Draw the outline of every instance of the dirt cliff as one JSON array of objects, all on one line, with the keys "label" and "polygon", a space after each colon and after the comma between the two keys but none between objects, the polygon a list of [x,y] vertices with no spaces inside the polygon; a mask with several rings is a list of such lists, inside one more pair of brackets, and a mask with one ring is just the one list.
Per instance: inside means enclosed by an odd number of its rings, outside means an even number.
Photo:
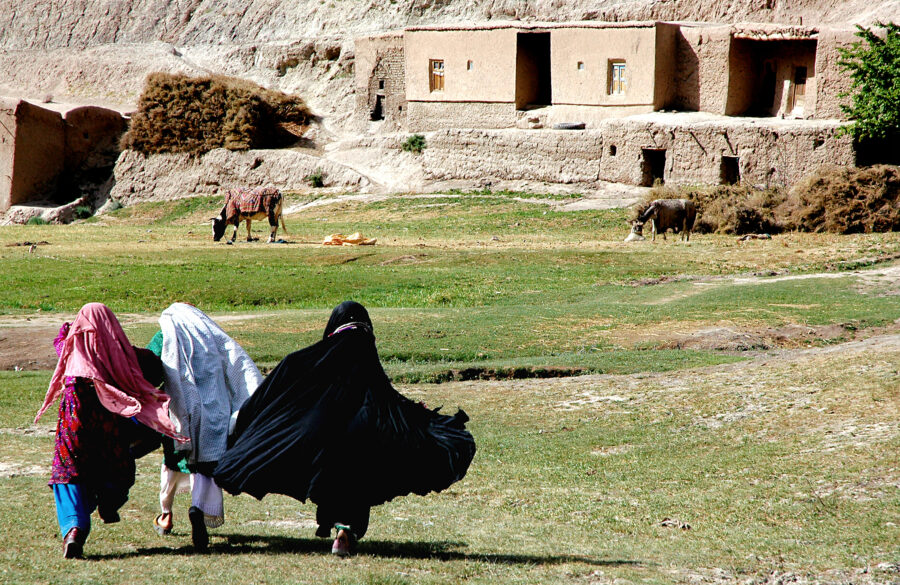
[{"label": "dirt cliff", "polygon": [[747,21],[816,24],[870,24],[877,20],[900,20],[900,4],[895,0],[364,0],[131,0],[0,0],[0,94],[117,105],[126,110],[134,105],[147,72],[222,73],[244,77],[276,89],[301,93],[334,131],[345,130],[352,104],[353,37],[421,24],[520,19],[524,21],[635,20],[695,20],[727,22]]}]

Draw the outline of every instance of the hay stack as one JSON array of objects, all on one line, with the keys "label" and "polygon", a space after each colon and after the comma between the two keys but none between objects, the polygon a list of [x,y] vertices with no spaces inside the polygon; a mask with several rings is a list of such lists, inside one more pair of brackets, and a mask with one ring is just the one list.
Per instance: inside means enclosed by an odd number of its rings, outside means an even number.
[{"label": "hay stack", "polygon": [[643,202],[634,207],[632,219],[641,214],[653,199],[674,198],[687,198],[695,201],[699,209],[694,231],[698,233],[716,233],[740,235],[765,233],[772,234],[784,231],[821,232],[845,234],[900,231],[900,167],[888,165],[877,165],[869,167],[845,167],[827,164],[805,177],[787,192],[775,189],[758,189],[748,185],[722,185],[707,189],[677,189],[667,186],[654,187]]},{"label": "hay stack", "polygon": [[266,89],[247,81],[221,76],[195,78],[180,74],[154,73],[148,76],[136,113],[132,117],[130,128],[123,138],[122,147],[147,154],[174,152],[185,152],[198,155],[216,148],[243,150],[254,148],[275,148],[287,146],[295,142],[307,127],[312,114],[300,97]]}]

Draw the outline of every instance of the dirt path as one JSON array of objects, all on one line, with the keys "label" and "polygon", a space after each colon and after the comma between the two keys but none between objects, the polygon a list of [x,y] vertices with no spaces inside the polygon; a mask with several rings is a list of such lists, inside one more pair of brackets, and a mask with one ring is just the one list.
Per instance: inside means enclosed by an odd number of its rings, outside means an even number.
[{"label": "dirt path", "polygon": [[[575,211],[612,209],[632,206],[639,202],[650,188],[610,183],[606,183],[588,189],[566,186],[550,189],[548,185],[522,181],[493,183],[492,189],[528,193],[535,193],[535,197],[512,197],[516,201],[549,206],[555,211]],[[395,193],[370,192],[350,194],[319,198],[313,201],[286,207],[283,213],[290,214],[315,208],[353,202],[368,203],[388,200],[394,197],[429,199],[454,198],[459,196],[442,193],[416,193],[399,195]],[[447,191],[453,189],[469,191],[483,188],[476,182],[454,181],[427,185],[430,191]],[[541,193],[578,195],[578,197],[561,201],[540,196]],[[500,199],[510,199],[499,195],[484,194],[480,197]]]},{"label": "dirt path", "polygon": [[[0,316],[0,370],[40,370],[53,369],[57,362],[57,356],[52,343],[58,333],[62,323],[72,321],[76,315],[71,313],[41,313],[24,316]],[[278,316],[281,312],[264,312],[260,313],[228,314],[215,316],[216,322],[225,323],[265,317]],[[138,324],[157,323],[158,315],[119,314],[118,318],[124,326]]]}]

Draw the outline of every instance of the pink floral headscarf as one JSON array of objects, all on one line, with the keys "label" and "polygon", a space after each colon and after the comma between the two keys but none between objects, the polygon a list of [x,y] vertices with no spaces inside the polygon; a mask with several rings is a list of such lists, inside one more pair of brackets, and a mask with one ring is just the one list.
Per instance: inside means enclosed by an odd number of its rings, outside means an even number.
[{"label": "pink floral headscarf", "polygon": [[35,423],[61,393],[66,376],[89,378],[93,383],[100,403],[110,411],[125,417],[135,417],[138,421],[159,432],[183,441],[168,413],[169,397],[146,381],[142,374],[133,348],[112,311],[102,303],[90,303],[82,307],[70,328],[61,348],[60,357],[52,378],[43,404],[35,418]]}]

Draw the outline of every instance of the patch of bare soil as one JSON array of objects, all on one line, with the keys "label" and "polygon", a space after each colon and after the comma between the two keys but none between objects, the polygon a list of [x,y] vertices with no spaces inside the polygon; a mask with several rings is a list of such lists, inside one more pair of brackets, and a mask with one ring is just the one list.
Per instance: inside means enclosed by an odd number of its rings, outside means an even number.
[{"label": "patch of bare soil", "polygon": [[30,465],[14,463],[0,462],[0,478],[7,479],[24,476],[37,476],[49,474],[49,468],[45,466]]},{"label": "patch of bare soil", "polygon": [[[782,327],[744,330],[727,327],[713,327],[701,329],[686,335],[680,335],[676,338],[660,343],[659,347],[667,349],[691,349],[737,351],[765,350],[806,347],[814,343],[828,342],[840,339],[854,338],[861,332],[849,324],[836,324],[820,326],[811,326],[795,324],[790,324]],[[870,336],[873,331],[866,331]],[[900,325],[895,329],[900,330]]]},{"label": "patch of bare soil", "polygon": [[0,328],[0,370],[38,370],[53,369],[56,365],[58,359],[53,346],[53,341],[59,330],[59,326],[35,325],[30,327]]},{"label": "patch of bare soil", "polygon": [[892,562],[885,562],[875,565],[849,570],[829,570],[822,574],[810,575],[785,571],[769,570],[756,574],[736,572],[732,569],[716,568],[676,569],[672,571],[673,577],[679,581],[699,585],[713,584],[718,585],[744,584],[749,585],[824,585],[852,583],[862,585],[870,585],[896,583],[900,575],[900,564]]}]

